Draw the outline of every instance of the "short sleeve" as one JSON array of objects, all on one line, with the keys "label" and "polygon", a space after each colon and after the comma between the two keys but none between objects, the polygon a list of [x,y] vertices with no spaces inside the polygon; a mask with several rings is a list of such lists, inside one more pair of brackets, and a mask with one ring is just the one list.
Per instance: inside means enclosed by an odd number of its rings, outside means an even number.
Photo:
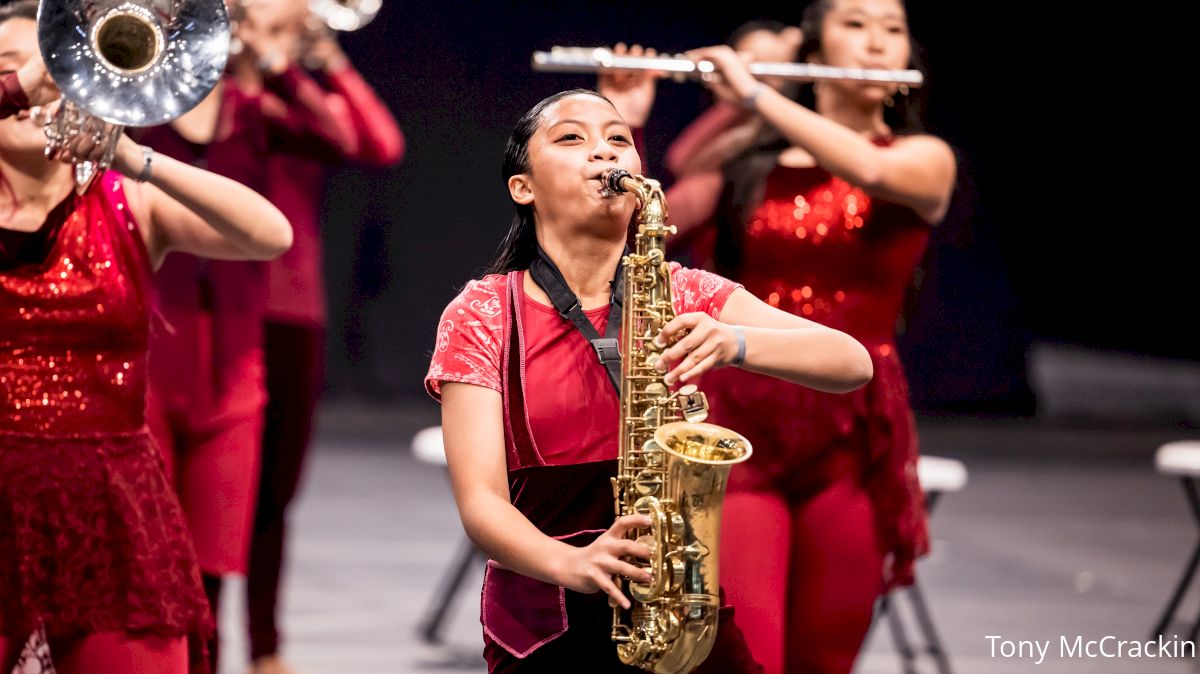
[{"label": "short sleeve", "polygon": [[444,310],[438,328],[436,342],[425,382],[426,391],[436,400],[441,401],[441,384],[446,381],[472,384],[501,391],[500,367],[503,335],[502,297],[507,285],[507,277],[493,275],[480,280],[469,282]]},{"label": "short sleeve", "polygon": [[673,261],[670,265],[672,284],[672,296],[677,314],[696,312],[703,312],[718,320],[728,298],[734,291],[742,286],[719,275],[707,271],[682,267]]}]

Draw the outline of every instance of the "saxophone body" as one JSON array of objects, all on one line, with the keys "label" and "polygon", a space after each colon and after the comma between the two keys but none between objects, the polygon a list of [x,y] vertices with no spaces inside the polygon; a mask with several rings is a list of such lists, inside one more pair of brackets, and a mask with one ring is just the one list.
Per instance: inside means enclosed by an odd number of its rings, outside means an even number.
[{"label": "saxophone body", "polygon": [[618,474],[612,479],[616,515],[643,514],[651,516],[651,529],[631,531],[629,535],[652,550],[648,569],[654,578],[649,585],[620,578],[616,580],[632,599],[629,611],[615,606],[612,634],[621,662],[660,674],[686,674],[705,660],[716,638],[719,602],[720,517],[730,468],[750,457],[753,448],[744,437],[728,429],[703,422],[707,415],[707,399],[693,384],[671,391],[655,367],[663,350],[652,342],[664,325],[674,318],[669,270],[663,240],[675,230],[666,225],[667,212],[662,190],[658,182],[615,169],[603,178],[607,189],[616,192],[634,192],[639,200],[635,250],[624,258],[624,295],[621,338],[622,372]]}]

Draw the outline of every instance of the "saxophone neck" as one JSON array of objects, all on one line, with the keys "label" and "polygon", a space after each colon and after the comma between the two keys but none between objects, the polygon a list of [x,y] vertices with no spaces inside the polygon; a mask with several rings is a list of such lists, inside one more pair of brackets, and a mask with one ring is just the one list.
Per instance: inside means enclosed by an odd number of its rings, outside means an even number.
[{"label": "saxophone neck", "polygon": [[639,200],[639,207],[636,219],[640,232],[650,236],[664,237],[675,232],[675,227],[666,225],[668,216],[665,195],[658,181],[640,176],[632,178],[637,184],[636,192]]},{"label": "saxophone neck", "polygon": [[638,199],[638,209],[635,219],[638,225],[639,234],[655,237],[661,237],[674,233],[675,229],[665,224],[668,217],[665,195],[659,182],[641,175],[633,175],[621,169],[610,169],[603,175],[603,181],[608,190],[615,192],[626,192],[635,194]]}]

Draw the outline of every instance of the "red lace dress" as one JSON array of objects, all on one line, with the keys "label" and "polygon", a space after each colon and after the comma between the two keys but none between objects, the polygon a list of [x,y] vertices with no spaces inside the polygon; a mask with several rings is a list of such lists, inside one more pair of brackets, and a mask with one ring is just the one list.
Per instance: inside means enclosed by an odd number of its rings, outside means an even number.
[{"label": "red lace dress", "polygon": [[845,463],[846,453],[854,453],[853,463],[863,468],[862,481],[875,507],[877,531],[883,553],[890,557],[889,584],[911,583],[912,561],[928,548],[923,501],[916,478],[917,446],[906,381],[893,338],[907,288],[927,243],[930,227],[911,209],[872,198],[821,168],[778,167],[767,178],[763,200],[744,231],[738,279],[747,290],[771,305],[852,335],[869,349],[874,363],[874,378],[867,386],[846,394],[827,394],[730,367],[707,374],[701,386],[712,401],[712,421],[746,434],[755,448],[754,459],[744,465],[739,482],[771,483],[799,499],[820,489]]},{"label": "red lace dress", "polygon": [[164,477],[162,459],[144,424],[150,267],[140,234],[128,208],[119,175],[111,171],[99,177],[82,197],[69,196],[48,218],[41,231],[27,235],[0,230],[0,368],[0,635],[18,644],[41,626],[51,637],[74,638],[90,633],[115,631],[160,636],[200,635],[209,632],[208,612],[194,552],[177,499]]}]

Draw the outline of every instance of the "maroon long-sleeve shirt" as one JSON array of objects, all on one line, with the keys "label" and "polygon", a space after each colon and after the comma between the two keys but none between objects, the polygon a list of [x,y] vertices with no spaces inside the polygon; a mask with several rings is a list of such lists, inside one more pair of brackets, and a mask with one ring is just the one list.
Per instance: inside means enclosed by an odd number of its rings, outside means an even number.
[{"label": "maroon long-sleeve shirt", "polygon": [[331,115],[353,141],[345,154],[330,161],[317,157],[302,157],[288,152],[272,155],[267,162],[267,195],[292,223],[294,234],[293,246],[289,251],[269,265],[269,287],[266,315],[268,321],[317,326],[323,326],[327,315],[322,270],[322,248],[319,231],[326,170],[334,163],[348,162],[371,167],[385,167],[399,163],[406,145],[400,127],[387,107],[353,67],[348,63],[325,76],[325,103]]},{"label": "maroon long-sleeve shirt", "polygon": [[[169,255],[154,279],[163,314],[171,330],[157,330],[151,349],[152,390],[168,399],[182,398],[199,403],[211,402],[217,415],[244,413],[262,404],[262,390],[230,397],[225,395],[238,380],[248,354],[263,347],[262,327],[268,291],[268,264],[260,262],[202,260],[194,256],[176,253]],[[261,91],[244,88],[232,77],[226,77],[214,140],[206,144],[190,143],[168,124],[142,131],[139,141],[168,156],[200,166],[244,184],[269,198],[268,159],[280,152],[327,161],[346,155],[355,142],[325,104],[325,94],[311,78],[294,66],[278,76],[265,78]],[[216,372],[198,374],[185,365],[192,362],[200,330],[210,333]]]}]

